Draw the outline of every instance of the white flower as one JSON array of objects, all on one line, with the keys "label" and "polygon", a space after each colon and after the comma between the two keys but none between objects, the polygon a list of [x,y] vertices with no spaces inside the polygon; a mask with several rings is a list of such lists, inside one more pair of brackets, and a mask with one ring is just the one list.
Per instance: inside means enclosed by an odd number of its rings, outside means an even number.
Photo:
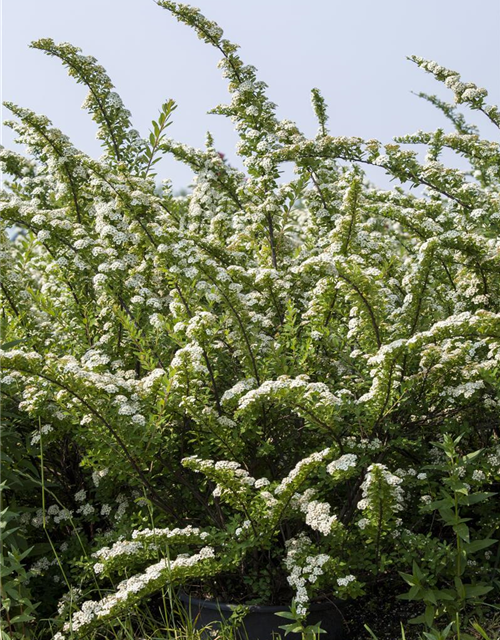
[{"label": "white flower", "polygon": [[348,575],[343,578],[339,578],[338,577],[337,582],[339,586],[348,586],[348,584],[356,580],[355,576],[351,575]]},{"label": "white flower", "polygon": [[92,474],[92,479],[95,486],[98,487],[102,478],[103,478],[108,474],[109,470],[108,468],[106,468],[99,470],[95,470]]},{"label": "white flower", "polygon": [[90,515],[95,512],[95,508],[90,504],[85,504],[78,509],[78,513],[80,513],[84,516],[86,516]]},{"label": "white flower", "polygon": [[331,476],[337,471],[345,471],[351,468],[356,466],[357,462],[357,455],[353,454],[344,454],[338,459],[331,462],[327,467],[327,471]]},{"label": "white flower", "polygon": [[314,500],[308,504],[306,508],[306,523],[314,530],[318,531],[326,536],[326,535],[330,534],[338,518],[334,515],[330,515],[330,504]]},{"label": "white flower", "polygon": [[255,483],[255,488],[258,489],[259,489],[270,484],[270,482],[267,478],[263,477],[264,478],[257,479]]},{"label": "white flower", "polygon": [[472,474],[472,479],[476,481],[480,481],[485,479],[485,473],[481,470],[475,469]]}]

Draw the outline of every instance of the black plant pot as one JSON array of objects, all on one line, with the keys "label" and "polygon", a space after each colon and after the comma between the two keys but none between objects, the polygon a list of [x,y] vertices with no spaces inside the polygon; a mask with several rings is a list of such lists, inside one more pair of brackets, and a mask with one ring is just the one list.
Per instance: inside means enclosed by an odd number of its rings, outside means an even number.
[{"label": "black plant pot", "polygon": [[[285,632],[278,628],[293,621],[276,615],[276,613],[289,609],[286,605],[276,606],[249,605],[249,610],[238,627],[235,635],[241,640],[269,640],[280,638],[285,638]],[[200,630],[207,628],[206,639],[210,638],[220,627],[222,622],[229,619],[236,605],[226,604],[216,600],[203,600],[194,598],[181,592],[179,597],[195,629]],[[319,635],[320,640],[347,640],[347,635],[342,616],[339,610],[333,603],[327,603],[310,604],[310,612],[307,619],[307,624],[314,624],[321,623],[321,627],[326,633]],[[286,640],[301,640],[301,634],[290,633],[286,636]]]}]

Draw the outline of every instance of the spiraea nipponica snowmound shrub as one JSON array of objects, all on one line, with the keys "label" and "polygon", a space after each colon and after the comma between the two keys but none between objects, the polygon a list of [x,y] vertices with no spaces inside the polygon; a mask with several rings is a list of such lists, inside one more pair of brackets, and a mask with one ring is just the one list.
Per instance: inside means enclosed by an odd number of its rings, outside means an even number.
[{"label": "spiraea nipponica snowmound shrub", "polygon": [[[311,599],[325,596],[348,599],[377,593],[381,582],[419,604],[419,621],[428,631],[481,612],[481,602],[499,597],[495,534],[500,518],[494,491],[500,478],[498,403],[500,349],[499,206],[500,153],[498,143],[485,140],[454,106],[425,95],[451,121],[451,131],[417,132],[389,144],[330,134],[325,102],[316,88],[311,95],[320,130],[308,140],[293,121],[279,120],[253,67],[244,64],[219,27],[193,8],[165,0],[157,2],[222,53],[220,66],[229,83],[230,102],[213,110],[234,122],[245,170],[231,168],[209,134],[203,151],[174,141],[165,136],[176,105],[165,102],[148,138],[142,140],[102,66],[73,46],[40,39],[32,46],[61,60],[71,76],[90,89],[84,105],[96,122],[105,154],[97,161],[80,152],[47,118],[7,102],[20,143],[27,145],[29,158],[3,148],[0,159],[11,180],[2,193],[3,392],[37,427],[28,446],[44,451],[45,477],[57,501],[45,496],[44,511],[20,523],[35,542],[43,539],[42,522],[74,587],[85,590],[84,604],[63,608],[57,638],[72,637],[121,616],[168,584],[201,584],[208,595],[293,606],[302,620]],[[454,92],[455,102],[479,111],[498,128],[500,112],[486,103],[486,92],[433,62],[411,58]],[[152,169],[165,152],[188,164],[195,176],[191,193],[176,197],[166,180],[159,189]],[[82,541],[94,578],[74,571],[76,552],[65,543],[70,520]],[[370,164],[396,179],[392,190],[377,189],[362,172]],[[61,451],[70,443],[80,476],[67,477]],[[441,158],[451,150],[467,161],[467,170],[451,169]],[[279,179],[283,162],[295,165],[293,181]],[[38,572],[45,581],[55,565],[51,554]],[[99,597],[96,583],[109,589],[111,577],[116,588]],[[411,144],[427,148],[424,160]],[[13,241],[11,227],[22,230]]]}]

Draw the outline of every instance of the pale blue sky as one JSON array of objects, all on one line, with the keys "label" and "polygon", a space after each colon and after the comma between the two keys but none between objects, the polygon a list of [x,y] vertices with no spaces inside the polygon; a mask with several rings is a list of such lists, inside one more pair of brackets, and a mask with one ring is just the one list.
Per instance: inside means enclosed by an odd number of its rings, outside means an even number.
[{"label": "pale blue sky", "polygon": [[[226,37],[240,44],[243,60],[258,67],[260,78],[269,84],[269,97],[279,105],[278,116],[295,120],[306,134],[313,136],[317,127],[310,105],[310,88],[320,87],[329,105],[330,127],[333,134],[374,137],[388,142],[393,136],[421,129],[433,129],[446,123],[441,115],[426,103],[411,94],[411,90],[431,92],[450,100],[452,94],[404,58],[415,53],[461,72],[464,80],[471,80],[489,89],[491,102],[500,103],[500,0],[201,0],[193,3],[224,28]],[[95,125],[80,107],[87,91],[68,77],[59,62],[27,47],[30,41],[44,36],[72,43],[98,58],[109,73],[141,133],[145,134],[162,101],[171,97],[179,104],[169,134],[178,140],[201,148],[207,129],[215,135],[217,147],[235,162],[235,138],[230,120],[205,114],[212,107],[229,99],[225,81],[216,67],[220,54],[197,39],[196,35],[151,0],[3,0],[3,98],[48,115],[81,149],[98,157],[101,150],[95,138]],[[188,185],[191,172],[171,159],[161,164],[161,177],[170,177],[177,188]],[[12,134],[4,129],[4,145],[12,147]],[[486,124],[484,131],[492,137],[496,135]]]}]

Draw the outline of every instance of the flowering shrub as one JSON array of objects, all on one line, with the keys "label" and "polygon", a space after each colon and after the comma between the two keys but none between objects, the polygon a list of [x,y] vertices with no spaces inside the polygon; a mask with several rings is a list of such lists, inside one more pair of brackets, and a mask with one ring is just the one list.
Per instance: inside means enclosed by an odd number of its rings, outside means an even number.
[{"label": "flowering shrub", "polygon": [[[104,153],[97,161],[80,152],[46,117],[6,102],[16,120],[9,123],[29,150],[30,159],[3,148],[0,159],[11,179],[1,195],[3,299],[2,391],[33,432],[26,434],[25,458],[37,458],[42,480],[33,464],[27,472],[37,489],[22,495],[16,526],[42,556],[30,564],[29,584],[45,618],[54,618],[55,638],[77,637],[128,612],[169,584],[230,601],[292,605],[293,615],[304,620],[310,600],[320,598],[377,600],[389,592],[416,603],[414,621],[434,639],[450,621],[456,631],[499,597],[496,492],[500,476],[500,449],[498,421],[500,362],[500,248],[499,145],[485,140],[452,105],[424,95],[448,117],[456,131],[417,132],[385,146],[375,140],[332,136],[327,129],[327,108],[318,89],[312,91],[312,104],[320,125],[316,138],[308,140],[293,122],[279,119],[254,68],[244,64],[219,27],[190,6],[159,0],[161,5],[222,53],[221,68],[229,83],[231,102],[213,109],[234,121],[245,172],[229,166],[209,134],[203,151],[165,137],[175,103],[165,102],[148,138],[142,140],[102,66],[75,47],[43,38],[31,46],[60,59],[74,78],[90,90],[84,105],[98,125]],[[455,92],[455,101],[481,112],[498,128],[500,111],[486,103],[486,92],[433,62],[411,59]],[[188,164],[196,175],[190,195],[175,196],[167,180],[158,189],[152,169],[165,152]],[[377,189],[363,174],[362,165],[376,165],[401,183],[390,191]],[[450,150],[468,162],[466,171],[444,165],[441,156]],[[293,162],[296,177],[285,184],[280,179],[282,162]],[[404,145],[412,143],[427,148],[425,160]],[[6,619],[5,634],[16,636],[15,620]],[[21,229],[14,241],[7,230]]]}]

